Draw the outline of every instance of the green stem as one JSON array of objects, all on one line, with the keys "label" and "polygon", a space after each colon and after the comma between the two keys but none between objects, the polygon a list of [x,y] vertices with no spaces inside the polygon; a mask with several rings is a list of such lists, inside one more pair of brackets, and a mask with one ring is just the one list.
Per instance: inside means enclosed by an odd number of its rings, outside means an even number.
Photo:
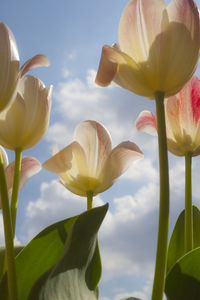
[{"label": "green stem", "polygon": [[17,148],[15,151],[15,162],[14,177],[12,194],[11,203],[11,214],[13,230],[13,238],[15,235],[16,220],[17,208],[18,199],[19,185],[20,178],[21,164],[22,152],[21,148]]},{"label": "green stem", "polygon": [[88,191],[87,194],[87,210],[88,210],[92,209],[93,205],[93,192],[92,191]]},{"label": "green stem", "polygon": [[10,211],[9,205],[9,201],[7,187],[4,169],[3,163],[2,156],[0,153],[0,178],[1,186],[0,191],[2,207],[3,214],[4,230],[5,238],[6,254],[7,264],[7,268],[8,286],[9,300],[17,300],[17,292],[16,273],[15,264],[14,253],[13,234],[12,227]]},{"label": "green stem", "polygon": [[193,219],[192,200],[192,158],[191,153],[186,153],[185,156],[185,253],[192,250],[193,248]]},{"label": "green stem", "polygon": [[160,199],[159,222],[158,232],[157,249],[154,279],[152,295],[152,300],[162,300],[163,296],[165,281],[166,268],[167,256],[168,232],[169,220],[169,186],[168,163],[168,154],[167,149],[166,130],[165,122],[164,101],[164,92],[157,92],[155,95],[157,114],[157,125],[158,135],[159,153],[160,175]]}]

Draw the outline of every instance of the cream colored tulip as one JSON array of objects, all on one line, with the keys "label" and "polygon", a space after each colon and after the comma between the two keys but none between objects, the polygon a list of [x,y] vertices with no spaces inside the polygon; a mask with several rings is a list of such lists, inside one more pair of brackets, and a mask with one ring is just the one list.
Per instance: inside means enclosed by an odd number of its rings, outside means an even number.
[{"label": "cream colored tulip", "polygon": [[48,128],[50,115],[51,101],[52,91],[52,85],[47,90],[44,84],[39,79],[29,75],[25,75],[20,79],[19,84],[17,91],[17,95],[14,101],[6,108],[0,113],[0,144],[5,147],[12,150],[17,150],[15,149],[20,148],[21,150],[31,148],[40,141],[46,132]]},{"label": "cream colored tulip", "polygon": [[30,70],[36,67],[41,66],[49,66],[49,61],[47,57],[43,55],[37,55],[30,59],[23,65],[21,69],[19,69],[19,55],[17,45],[14,37],[10,29],[4,23],[0,23],[0,45],[1,43],[0,52],[0,112],[15,98],[17,85],[20,78],[26,73]]},{"label": "cream colored tulip", "polygon": [[[20,177],[19,188],[20,189],[24,186],[28,179],[37,173],[41,170],[41,165],[39,161],[32,157],[31,157],[26,156],[22,158],[21,167]],[[3,159],[3,163],[5,171],[6,180],[9,198],[11,199],[13,185],[14,173],[15,162],[13,160],[13,162],[9,164],[7,155],[5,150],[0,145],[0,151]],[[1,203],[1,196],[0,199],[0,209],[2,208]]]},{"label": "cream colored tulip", "polygon": [[174,0],[167,6],[163,0],[131,0],[125,8],[122,14],[119,26],[119,46],[110,47],[105,45],[102,50],[102,55],[96,79],[96,83],[102,86],[107,86],[113,80],[120,86],[133,92],[139,95],[154,99],[156,92],[163,92],[166,97],[176,94],[190,78],[195,71],[198,61],[200,45],[200,23],[198,10],[193,0]]},{"label": "cream colored tulip", "polygon": [[113,149],[110,135],[103,125],[94,121],[84,121],[75,128],[74,141],[68,146],[59,152],[54,149],[54,155],[42,165],[43,167],[52,172],[57,173],[60,178],[62,184],[69,190],[75,194],[82,196],[87,196],[89,192],[93,195],[103,192],[113,185],[116,180],[121,174],[125,172],[132,162],[143,157],[141,150],[133,143],[129,141],[123,142]]}]

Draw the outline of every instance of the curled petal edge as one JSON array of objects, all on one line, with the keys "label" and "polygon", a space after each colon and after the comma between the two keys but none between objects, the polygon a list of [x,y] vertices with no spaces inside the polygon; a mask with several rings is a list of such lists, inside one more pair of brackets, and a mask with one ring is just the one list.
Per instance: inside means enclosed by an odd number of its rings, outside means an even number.
[{"label": "curled petal edge", "polygon": [[24,64],[21,68],[19,73],[19,77],[23,77],[26,73],[35,68],[42,66],[49,66],[50,64],[50,62],[47,56],[40,54],[37,55],[31,58],[26,62]]},{"label": "curled petal edge", "polygon": [[137,130],[150,134],[154,136],[157,136],[157,124],[156,117],[149,111],[142,111],[139,115],[137,119],[136,120],[135,125]]},{"label": "curled petal edge", "polygon": [[115,76],[117,71],[117,63],[115,62],[110,61],[107,57],[106,52],[107,54],[107,47],[110,48],[112,48],[108,46],[104,46],[102,49],[102,52],[98,70],[97,73],[95,81],[97,85],[104,87],[109,85],[111,83]]}]

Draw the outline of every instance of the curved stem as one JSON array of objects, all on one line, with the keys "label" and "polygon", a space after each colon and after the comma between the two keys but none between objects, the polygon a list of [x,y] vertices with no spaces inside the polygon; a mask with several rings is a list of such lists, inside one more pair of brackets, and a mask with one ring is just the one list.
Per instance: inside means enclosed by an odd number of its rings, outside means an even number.
[{"label": "curved stem", "polygon": [[163,296],[165,281],[166,268],[167,256],[168,232],[169,220],[169,186],[168,163],[168,154],[167,149],[166,130],[165,122],[164,103],[164,93],[158,91],[155,95],[157,114],[157,121],[159,152],[160,176],[160,200],[159,221],[158,232],[157,249],[155,269],[152,296],[152,300],[162,300]]},{"label": "curved stem", "polygon": [[15,151],[15,164],[14,177],[12,194],[11,203],[11,214],[13,230],[13,238],[15,235],[16,220],[17,208],[18,198],[19,186],[20,176],[21,166],[21,162],[22,152],[21,148],[17,148]]},{"label": "curved stem", "polygon": [[8,194],[6,181],[3,163],[2,156],[0,153],[0,178],[1,186],[0,191],[2,207],[3,215],[4,228],[5,240],[6,251],[7,267],[8,287],[9,299],[12,300],[17,300],[17,290],[16,275],[15,262],[14,255],[13,234],[11,219]]},{"label": "curved stem", "polygon": [[87,194],[87,210],[88,210],[92,209],[93,205],[93,192],[92,191],[88,191]]},{"label": "curved stem", "polygon": [[186,153],[185,156],[185,253],[192,250],[193,248],[193,218],[192,199],[192,158],[191,153]]}]

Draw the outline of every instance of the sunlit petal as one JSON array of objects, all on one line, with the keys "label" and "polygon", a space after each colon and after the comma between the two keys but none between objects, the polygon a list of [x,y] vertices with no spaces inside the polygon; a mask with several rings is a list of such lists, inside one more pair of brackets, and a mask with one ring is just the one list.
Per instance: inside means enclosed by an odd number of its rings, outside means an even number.
[{"label": "sunlit petal", "polygon": [[145,132],[152,135],[157,136],[157,124],[156,117],[149,111],[142,111],[139,115],[135,123],[137,130]]},{"label": "sunlit petal", "polygon": [[109,85],[114,78],[117,71],[117,63],[114,63],[109,60],[104,53],[107,46],[104,46],[102,50],[101,58],[100,61],[98,71],[97,73],[95,82],[99,85],[101,86],[105,86]]},{"label": "sunlit petal", "polygon": [[76,127],[74,135],[74,140],[78,142],[84,150],[86,158],[88,170],[88,175],[91,177],[98,177],[98,173],[100,172],[103,167],[106,160],[112,148],[111,138],[109,133],[103,125],[94,121],[88,120],[90,121],[85,121],[81,123]]},{"label": "sunlit petal", "polygon": [[24,64],[21,68],[20,71],[20,77],[24,76],[26,73],[35,68],[42,66],[49,66],[50,64],[50,62],[47,56],[39,54],[40,55],[37,55],[33,57],[26,62]]},{"label": "sunlit petal", "polygon": [[121,50],[130,56],[138,62],[146,61],[148,58],[150,48],[155,38],[161,31],[163,12],[166,6],[163,0],[153,0],[149,1],[143,0],[131,0],[125,8],[123,12],[120,20],[119,29],[119,42]]},{"label": "sunlit petal", "polygon": [[143,158],[143,154],[137,145],[129,141],[125,141],[127,142],[123,142],[116,147],[112,150],[104,168],[101,173],[100,177],[102,180],[102,184],[98,187],[97,185],[95,193],[98,193],[103,191],[107,189],[111,186],[112,186],[115,181],[119,176],[123,174],[132,163],[134,161]]},{"label": "sunlit petal", "polygon": [[14,150],[17,148],[27,149],[32,147],[40,141],[46,132],[48,128],[50,115],[51,103],[52,89],[52,85],[46,90],[44,83],[37,78],[29,75],[25,75],[20,80],[15,100],[0,113],[0,144],[9,149]]}]

